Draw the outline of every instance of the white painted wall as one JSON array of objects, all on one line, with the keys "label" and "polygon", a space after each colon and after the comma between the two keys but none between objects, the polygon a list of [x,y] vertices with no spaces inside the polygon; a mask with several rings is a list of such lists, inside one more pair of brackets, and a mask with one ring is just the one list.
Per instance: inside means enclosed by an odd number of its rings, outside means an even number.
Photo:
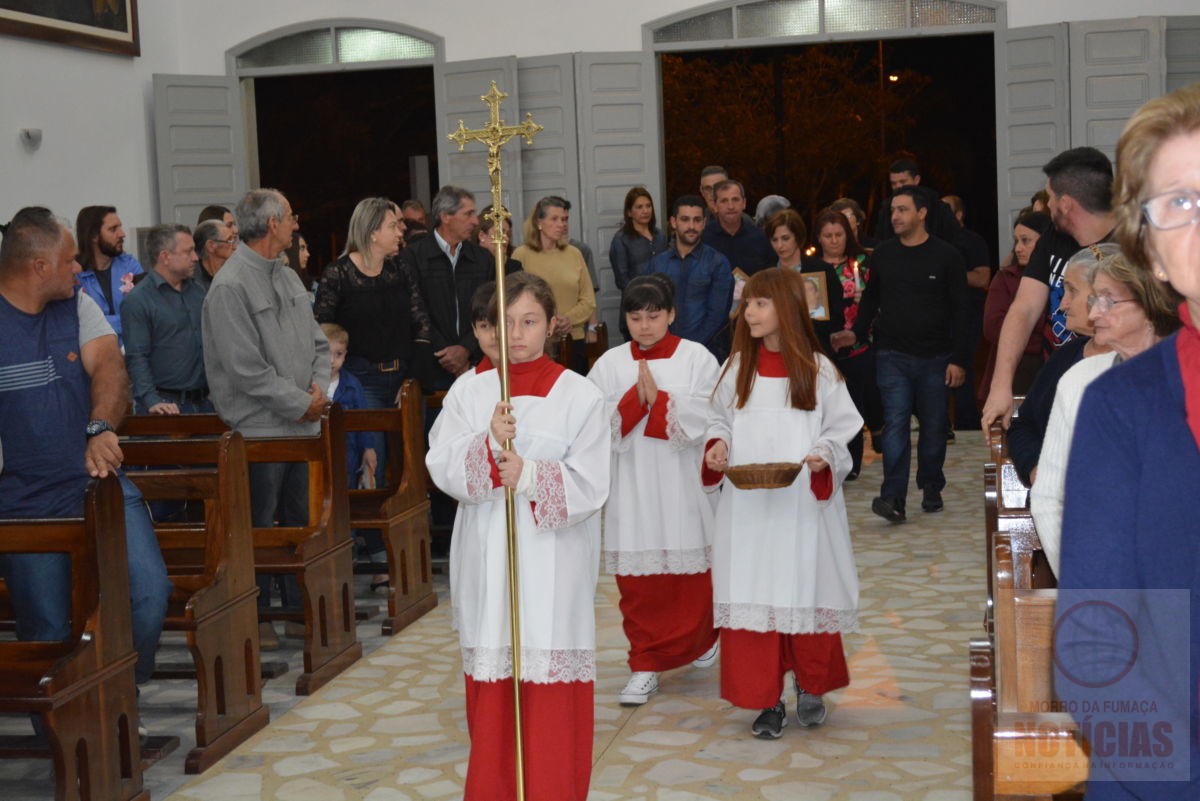
[{"label": "white painted wall", "polygon": [[[398,3],[394,0],[211,0],[203,3],[180,0],[140,0],[142,57],[133,59],[0,35],[0,219],[7,220],[20,206],[41,203],[70,218],[83,205],[107,202],[117,205],[128,228],[158,222],[150,98],[152,73],[224,74],[226,50],[259,34],[304,20],[343,17],[391,20],[426,30],[445,38],[447,59],[454,60],[512,54],[529,56],[578,51],[624,51],[641,49],[643,23],[698,6],[697,0],[607,0],[597,3],[553,3],[542,0],[505,0],[497,24],[487,21],[481,0],[453,3]],[[1134,8],[1125,0],[1010,0],[1008,8],[1011,28],[1067,20],[1120,18],[1132,15],[1183,15],[1196,13],[1196,0],[1144,0]],[[19,129],[38,126],[45,131],[41,149],[30,155],[18,141]]]}]

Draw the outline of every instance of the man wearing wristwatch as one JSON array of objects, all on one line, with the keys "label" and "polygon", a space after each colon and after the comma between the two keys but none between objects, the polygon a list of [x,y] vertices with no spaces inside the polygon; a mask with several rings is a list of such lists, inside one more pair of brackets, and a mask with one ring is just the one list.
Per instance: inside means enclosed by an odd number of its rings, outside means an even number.
[{"label": "man wearing wristwatch", "polygon": [[[0,364],[0,439],[4,444],[4,464],[0,476],[0,519],[82,517],[85,489],[90,478],[117,474],[125,495],[125,534],[128,559],[133,642],[138,655],[135,671],[137,682],[149,681],[171,587],[150,518],[139,491],[120,471],[122,453],[115,430],[129,405],[128,378],[115,333],[93,298],[80,291],[74,280],[80,269],[73,235],[47,208],[23,208],[3,230],[0,252]],[[13,554],[0,557],[0,572],[8,583],[20,640],[49,641],[69,639],[71,633],[70,608],[71,568],[67,554]]]}]

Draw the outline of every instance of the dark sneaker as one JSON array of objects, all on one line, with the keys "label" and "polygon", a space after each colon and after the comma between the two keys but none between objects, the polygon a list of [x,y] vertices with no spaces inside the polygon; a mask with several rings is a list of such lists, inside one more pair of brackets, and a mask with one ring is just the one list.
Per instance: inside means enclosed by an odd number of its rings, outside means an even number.
[{"label": "dark sneaker", "polygon": [[860,469],[852,469],[847,475],[845,479],[846,482],[853,481],[857,480],[860,474]]},{"label": "dark sneaker", "polygon": [[762,710],[753,723],[751,728],[752,734],[761,739],[777,739],[781,737],[783,729],[787,724],[786,708],[782,700],[773,707]]},{"label": "dark sneaker", "polygon": [[947,429],[947,444],[954,444],[956,441],[956,437],[954,429]]},{"label": "dark sneaker", "polygon": [[871,509],[877,515],[891,522],[896,523],[903,522],[907,519],[903,504],[896,499],[881,497],[876,497],[872,502]]},{"label": "dark sneaker", "polygon": [[827,716],[827,708],[821,696],[808,693],[798,689],[796,712],[798,724],[803,727],[813,727],[823,724]]},{"label": "dark sneaker", "polygon": [[926,487],[923,491],[922,509],[926,512],[937,512],[943,509],[944,505],[940,490]]}]

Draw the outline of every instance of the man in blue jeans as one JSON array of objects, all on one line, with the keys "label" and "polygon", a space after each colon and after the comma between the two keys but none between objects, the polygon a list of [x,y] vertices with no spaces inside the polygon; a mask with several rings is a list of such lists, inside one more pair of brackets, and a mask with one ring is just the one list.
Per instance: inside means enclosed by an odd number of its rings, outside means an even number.
[{"label": "man in blue jeans", "polygon": [[929,199],[914,187],[900,187],[891,199],[891,222],[897,237],[880,243],[872,256],[870,280],[864,292],[854,330],[835,333],[830,340],[836,349],[866,337],[874,322],[877,381],[884,409],[883,449],[884,477],[880,495],[872,503],[872,512],[894,523],[906,520],[906,500],[911,457],[910,420],[915,411],[919,419],[917,486],[923,491],[922,509],[931,513],[943,509],[941,492],[944,487],[948,389],[963,384],[968,357],[966,272],[960,252],[925,230]]},{"label": "man in blue jeans", "polygon": [[[85,488],[90,478],[118,473],[125,497],[125,519],[133,640],[138,656],[134,674],[139,684],[150,680],[171,586],[149,516],[138,489],[119,472],[122,456],[115,430],[128,406],[128,378],[115,334],[96,302],[74,284],[79,269],[73,235],[47,208],[23,208],[5,228],[0,248],[0,383],[0,440],[4,448],[3,468],[0,472],[0,519],[82,517]],[[0,557],[0,569],[11,594],[20,641],[58,641],[70,638],[71,565],[66,554],[16,554]]]}]

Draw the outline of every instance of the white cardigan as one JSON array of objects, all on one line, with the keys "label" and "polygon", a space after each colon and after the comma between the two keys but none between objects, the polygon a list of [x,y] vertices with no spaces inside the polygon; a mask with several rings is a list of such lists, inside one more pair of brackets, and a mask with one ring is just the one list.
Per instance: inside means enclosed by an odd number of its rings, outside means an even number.
[{"label": "white cardigan", "polygon": [[1055,575],[1059,574],[1061,531],[1066,475],[1075,423],[1084,392],[1092,381],[1115,364],[1119,354],[1111,352],[1085,358],[1070,368],[1059,381],[1037,466],[1037,476],[1031,490],[1031,509],[1042,548]]}]

